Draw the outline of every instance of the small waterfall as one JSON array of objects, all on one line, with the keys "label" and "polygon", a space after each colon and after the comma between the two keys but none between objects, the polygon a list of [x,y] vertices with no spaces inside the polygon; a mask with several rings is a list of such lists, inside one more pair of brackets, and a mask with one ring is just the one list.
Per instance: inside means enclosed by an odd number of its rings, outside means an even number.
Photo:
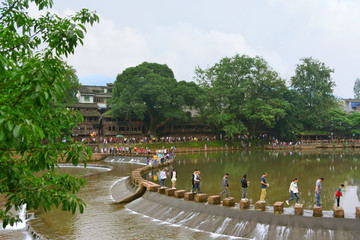
[{"label": "small waterfall", "polygon": [[24,229],[27,225],[26,226],[26,221],[32,218],[34,216],[31,214],[26,214],[26,204],[23,204],[20,208],[19,213],[19,217],[21,221],[14,224],[14,226],[9,226],[11,225],[6,226],[5,230],[17,230]]},{"label": "small waterfall", "polygon": [[199,213],[191,213],[189,214],[188,214],[186,218],[178,222],[180,223],[177,224],[183,224],[187,222],[188,221],[189,221],[195,217],[199,215]]},{"label": "small waterfall", "polygon": [[233,229],[230,234],[234,236],[240,236],[245,230],[246,229],[247,229],[249,223],[247,222],[240,222],[238,223],[237,223]]},{"label": "small waterfall", "polygon": [[267,239],[267,235],[269,231],[269,225],[265,224],[263,224],[257,223],[252,235],[253,235],[253,238],[261,240],[259,239]]},{"label": "small waterfall", "polygon": [[276,229],[276,239],[281,240],[288,240],[289,238],[290,232],[290,228],[283,226],[277,226]]},{"label": "small waterfall", "polygon": [[229,224],[231,220],[231,218],[226,218],[223,223],[223,224],[214,232],[218,234],[223,233],[226,228]]},{"label": "small waterfall", "polygon": [[167,219],[167,222],[172,223],[174,223],[177,219],[178,218],[183,214],[186,212],[182,211],[180,213],[174,217],[170,219]]},{"label": "small waterfall", "polygon": [[146,158],[142,157],[118,156],[109,156],[103,161],[108,162],[113,162],[124,163],[137,164],[142,165],[146,165]]}]

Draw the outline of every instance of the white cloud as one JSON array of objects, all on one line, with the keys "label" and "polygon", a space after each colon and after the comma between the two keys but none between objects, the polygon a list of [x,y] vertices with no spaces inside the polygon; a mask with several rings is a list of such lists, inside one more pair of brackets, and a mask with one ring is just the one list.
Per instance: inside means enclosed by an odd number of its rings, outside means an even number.
[{"label": "white cloud", "polygon": [[[89,28],[85,38],[85,45],[76,49],[75,55],[70,57],[69,61],[78,71],[78,76],[105,75],[114,77],[128,67],[135,66],[144,61],[164,63],[174,70],[177,80],[193,80],[195,65],[205,68],[225,57],[230,57],[237,53],[262,56],[283,77],[290,79],[300,58],[311,56],[323,62],[328,66],[335,69],[334,79],[336,83],[335,94],[344,97],[352,97],[352,90],[356,77],[360,76],[358,69],[360,46],[357,41],[360,37],[360,2],[356,0],[273,0],[247,1],[229,0],[225,4],[210,0],[200,2],[187,1],[172,3],[165,0],[150,4],[144,0],[139,0],[139,4],[121,2],[107,0],[107,6],[96,0],[79,0],[75,2],[68,0],[56,0],[56,11],[62,15],[73,13],[72,8],[80,9],[81,6],[97,9],[102,23]],[[120,14],[117,8],[125,12]],[[191,8],[185,7],[191,3]]]}]

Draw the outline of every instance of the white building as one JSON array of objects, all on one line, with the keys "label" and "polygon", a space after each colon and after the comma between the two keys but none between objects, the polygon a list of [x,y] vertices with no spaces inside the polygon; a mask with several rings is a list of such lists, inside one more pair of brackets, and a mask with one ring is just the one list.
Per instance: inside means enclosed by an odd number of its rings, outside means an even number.
[{"label": "white building", "polygon": [[99,109],[106,109],[106,101],[112,97],[112,90],[114,86],[115,85],[111,83],[107,83],[106,86],[84,86],[80,87],[80,88],[77,95],[75,96],[78,98],[78,102],[81,103],[95,103],[98,105]]}]

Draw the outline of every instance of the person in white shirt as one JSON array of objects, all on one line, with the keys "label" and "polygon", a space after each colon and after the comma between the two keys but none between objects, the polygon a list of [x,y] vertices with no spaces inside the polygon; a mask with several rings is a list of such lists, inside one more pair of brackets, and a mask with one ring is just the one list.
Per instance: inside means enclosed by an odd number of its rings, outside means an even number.
[{"label": "person in white shirt", "polygon": [[175,168],[174,167],[171,173],[171,177],[172,187],[174,190],[176,187],[175,188],[177,177],[177,172]]},{"label": "person in white shirt", "polygon": [[165,179],[167,178],[165,170],[165,168],[163,168],[160,173],[161,187],[164,188],[165,186]]},{"label": "person in white shirt", "polygon": [[193,194],[197,188],[198,191],[198,194],[201,193],[200,188],[200,183],[201,179],[200,175],[200,171],[196,171],[194,177],[194,188],[192,190]]},{"label": "person in white shirt", "polygon": [[291,197],[288,201],[287,199],[286,202],[289,206],[289,202],[293,200],[294,200],[294,195],[295,195],[297,199],[296,198],[296,203],[298,203],[299,197],[298,184],[297,186],[298,182],[298,180],[296,177],[291,183],[289,189],[290,194],[291,192]]}]

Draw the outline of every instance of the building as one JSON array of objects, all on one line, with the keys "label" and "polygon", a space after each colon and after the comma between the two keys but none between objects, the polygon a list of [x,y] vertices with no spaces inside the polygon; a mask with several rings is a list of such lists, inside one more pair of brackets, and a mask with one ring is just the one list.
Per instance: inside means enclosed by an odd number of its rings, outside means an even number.
[{"label": "building", "polygon": [[356,99],[343,99],[340,101],[340,105],[342,109],[343,110],[348,113],[356,112],[360,112],[360,100]]},{"label": "building", "polygon": [[111,83],[107,83],[106,86],[84,86],[80,87],[78,94],[75,96],[78,98],[78,102],[82,104],[91,104],[96,103],[101,111],[106,109],[106,104],[107,100],[111,99],[112,95],[112,91],[114,86],[115,85]]},{"label": "building", "polygon": [[[141,137],[147,134],[143,121],[135,118],[113,118],[110,110],[107,110],[106,103],[112,96],[112,91],[115,84],[107,83],[106,86],[82,86],[77,94],[78,102],[77,104],[67,106],[68,108],[79,111],[83,117],[84,122],[79,124],[75,129],[72,129],[72,136],[75,138],[89,138],[91,133],[96,133],[96,137],[103,138],[115,137],[120,134],[126,137]],[[196,109],[186,108],[183,110],[191,114],[192,118],[189,122],[179,122],[173,121],[160,129],[160,134],[166,136],[201,136],[212,135],[214,132],[214,128],[199,120],[199,114]]]}]

